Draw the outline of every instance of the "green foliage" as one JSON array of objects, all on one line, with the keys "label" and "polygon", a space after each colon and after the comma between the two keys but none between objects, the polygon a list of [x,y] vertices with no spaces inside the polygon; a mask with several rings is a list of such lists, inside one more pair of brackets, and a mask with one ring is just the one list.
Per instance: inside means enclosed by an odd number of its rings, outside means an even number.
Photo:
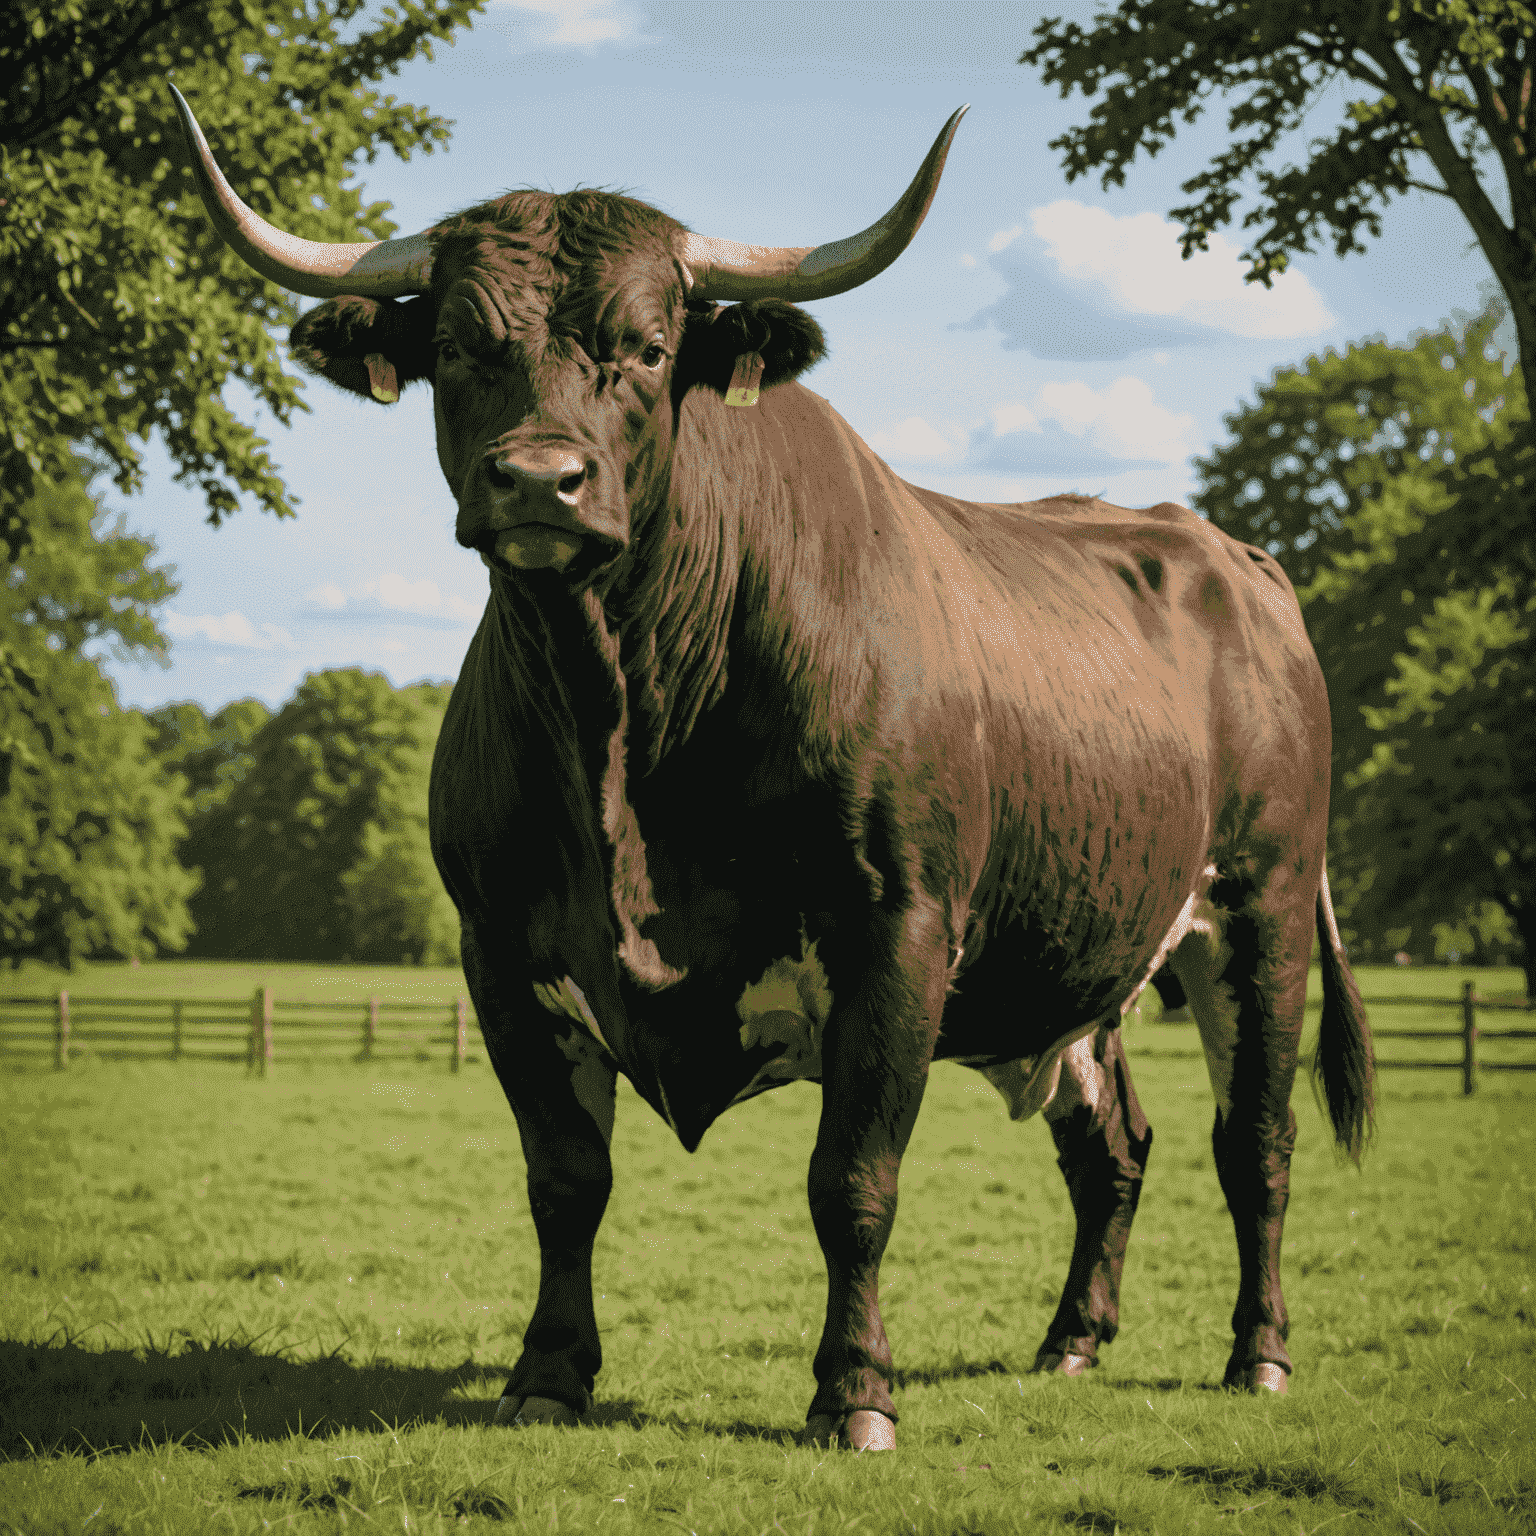
[{"label": "green foliage", "polygon": [[[1536,739],[1536,666],[1529,615],[1536,600],[1529,540],[1498,535],[1513,492],[1495,478],[1529,423],[1520,373],[1506,377],[1489,339],[1502,314],[1497,304],[1464,327],[1421,337],[1409,348],[1360,343],[1278,372],[1253,403],[1225,419],[1232,438],[1195,466],[1202,482],[1194,502],[1218,527],[1271,550],[1295,581],[1330,689],[1335,749],[1330,869],[1346,925],[1365,946],[1449,947],[1445,933],[1519,933],[1536,973]],[[1491,900],[1507,919],[1493,928],[1479,915]]]},{"label": "green foliage", "polygon": [[[1531,1079],[1490,1077],[1469,1107],[1454,1072],[1384,1074],[1380,1139],[1360,1173],[1333,1158],[1326,1124],[1304,1093],[1283,1263],[1297,1373],[1289,1399],[1256,1401],[1218,1392],[1237,1258],[1208,1143],[1212,1101],[1188,1026],[1131,1026],[1137,1088],[1158,1135],[1126,1262],[1123,1328],[1097,1372],[1077,1382],[1025,1374],[1066,1272],[1074,1226],[1046,1126],[1010,1124],[993,1091],[969,1070],[936,1067],[902,1170],[902,1202],[882,1276],[882,1304],[901,1372],[899,1448],[891,1457],[831,1455],[792,1443],[808,1403],[826,1279],[804,1194],[820,1099],[811,1084],[782,1089],[726,1114],[693,1156],[621,1081],[614,1147],[615,1188],[593,1264],[606,1357],[591,1421],[578,1429],[496,1430],[489,1421],[530,1312],[540,1266],[514,1121],[486,1067],[283,1069],[253,1081],[238,1067],[107,1065],[7,1077],[0,1202],[0,1506],[22,1531],[338,1529],[547,1531],[693,1531],[730,1536],[988,1532],[1284,1533],[1361,1528],[1487,1533],[1526,1532],[1536,1483],[1536,1340],[1530,1292],[1536,1152]],[[1364,976],[1368,998],[1387,982],[1454,995],[1456,974]]]},{"label": "green foliage", "polygon": [[342,878],[353,920],[353,955],[360,959],[407,959],[430,966],[458,963],[459,917],[439,877],[431,852],[428,822],[428,794],[432,757],[448,700],[448,686],[423,684],[404,690],[402,697],[413,712],[413,739],[381,785],[379,811],[365,829],[361,858]]},{"label": "green foliage", "polygon": [[208,718],[195,702],[171,703],[146,715],[153,730],[153,750],[163,763],[186,778],[191,798],[191,816],[195,822],[226,802],[233,789],[248,776],[253,760],[248,746],[258,730],[271,718],[271,711],[259,700],[253,698],[232,702]]},{"label": "green foliage", "polygon": [[203,886],[191,905],[197,933],[190,952],[204,956],[331,960],[344,957],[450,963],[457,958],[457,919],[431,860],[426,821],[426,796],[431,757],[448,690],[431,684],[396,692],[381,675],[347,668],[311,674],[275,717],[256,701],[240,701],[206,720],[194,704],[171,705],[152,716],[166,761],[188,775],[197,809],[179,855],[185,866],[202,870]]},{"label": "green foliage", "polygon": [[448,123],[373,88],[375,83],[469,22],[484,0],[405,0],[368,15],[363,0],[207,0],[17,0],[0,10],[0,531],[13,558],[27,537],[23,509],[38,488],[68,480],[73,445],[85,445],[109,465],[119,490],[141,487],[139,443],[158,430],[183,481],[202,490],[215,523],[235,510],[242,492],[276,515],[293,509],[264,442],[223,398],[225,384],[238,381],[282,423],[301,405],[296,379],[283,373],[271,329],[296,317],[295,298],[250,271],[215,235],[193,187],[166,85],[172,77],[190,99],[234,184],[257,211],[303,237],[334,241],[387,237],[395,230],[382,203],[368,203],[349,177],[383,147],[403,157],[447,141]]},{"label": "green foliage", "polygon": [[[1491,445],[1508,443],[1512,424],[1526,421],[1525,394],[1519,373],[1506,377],[1504,361],[1492,338],[1504,310],[1493,304],[1463,326],[1420,336],[1406,348],[1375,341],[1349,344],[1342,354],[1313,355],[1299,366],[1280,369],[1256,393],[1256,401],[1223,418],[1231,437],[1195,463],[1200,482],[1196,505],[1233,536],[1268,549],[1300,588],[1341,558],[1349,570],[1391,561],[1396,538],[1447,505],[1453,493],[1442,477],[1446,466],[1475,462]],[[1369,526],[1377,543],[1359,548],[1362,509],[1388,495],[1395,511],[1377,508]]]},{"label": "green foliage", "polygon": [[121,709],[95,658],[105,648],[120,656],[163,656],[165,641],[155,626],[153,609],[176,590],[165,569],[150,564],[156,546],[108,522],[78,469],[70,482],[46,490],[26,509],[33,536],[0,587],[0,957],[16,964],[27,955],[49,956],[68,966],[79,955],[106,950],[137,957],[181,946],[188,928],[186,900],[196,882],[176,864],[173,849],[184,828],[185,784],[156,763],[142,717]]}]

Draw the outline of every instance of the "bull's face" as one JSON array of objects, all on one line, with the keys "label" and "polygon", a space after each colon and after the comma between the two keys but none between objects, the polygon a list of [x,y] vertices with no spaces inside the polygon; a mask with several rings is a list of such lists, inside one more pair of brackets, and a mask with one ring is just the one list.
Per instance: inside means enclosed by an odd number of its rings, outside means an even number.
[{"label": "bull's face", "polygon": [[[808,314],[780,300],[753,301],[728,308],[685,301],[686,276],[667,239],[633,242],[561,280],[550,278],[550,263],[527,252],[527,224],[508,222],[508,203],[568,201],[524,193],[472,213],[487,222],[441,241],[431,294],[404,304],[345,295],[306,313],[292,331],[292,353],[303,366],[356,393],[391,404],[408,384],[428,380],[434,388],[438,460],[457,502],[456,539],[497,571],[555,570],[572,582],[588,579],[618,557],[667,490],[676,422],[683,399],[696,386],[724,396],[738,356],[754,352],[764,360],[762,387],[771,388],[812,366],[825,352],[821,330]],[[624,204],[604,193],[578,196]]]},{"label": "bull's face", "polygon": [[[594,224],[593,209],[560,209],[563,200],[529,194],[503,204],[496,227],[446,235],[439,248],[431,349],[439,462],[458,505],[456,537],[494,568],[582,573],[605,566],[629,545],[633,521],[663,492],[671,439],[670,387],[684,332],[683,278],[666,230],[635,232],[607,251],[561,227],[561,214]],[[642,213],[659,222],[653,211],[614,197],[612,213]],[[565,242],[585,246],[574,271],[561,258]]]},{"label": "bull's face", "polygon": [[[514,193],[405,239],[352,246],[321,245],[287,236],[255,215],[228,187],[180,93],[175,95],[200,192],[219,233],[257,270],[294,290],[329,300],[300,319],[291,336],[294,359],[344,388],[389,404],[414,380],[434,384],[438,458],[458,504],[456,539],[501,572],[551,570],[581,581],[614,562],[665,493],[674,432],[684,395],[696,385],[724,392],[739,356],[760,354],[765,388],[816,362],[824,347],[815,322],[783,300],[826,297],[866,282],[904,250],[927,212],[963,109],[951,116],[905,195],[881,220],[857,236],[815,248],[758,248],[696,235],[646,204],[608,192]],[[746,300],[722,313],[712,300]]]}]

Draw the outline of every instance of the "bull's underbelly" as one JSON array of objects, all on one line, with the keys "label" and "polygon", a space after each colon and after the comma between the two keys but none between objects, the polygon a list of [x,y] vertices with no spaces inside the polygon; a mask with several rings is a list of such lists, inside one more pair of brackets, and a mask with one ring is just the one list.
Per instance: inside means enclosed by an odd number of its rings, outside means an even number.
[{"label": "bull's underbelly", "polygon": [[[675,1050],[655,1050],[631,1075],[642,1092],[654,1082],[658,1109],[687,1143],[691,1138],[678,1119],[685,1118],[698,1133],[723,1110],[793,1081],[821,1081],[824,1032],[837,998],[814,941],[808,937],[802,917],[797,948],[771,962],[736,990],[731,1015],[708,1021],[695,1021],[690,1034],[708,1054],[708,1061],[679,1061]],[[1042,1033],[1038,1016],[1029,1030],[1009,1031],[1003,1020],[1001,1034],[1019,1041],[1017,1055],[1004,1044],[980,1057],[948,1047],[941,1034],[935,1059],[952,1059],[980,1069],[1003,1098],[1013,1119],[1024,1119],[1048,1106],[1057,1089],[1064,1055],[1103,1025],[1116,1024],[1135,1003],[1154,973],[1187,934],[1214,871],[1208,868],[1146,965],[1114,1006],[1090,1016],[1058,1018]],[[568,975],[552,983],[534,983],[534,995],[543,1008],[577,1022],[603,1051],[617,1055],[581,989]]]}]

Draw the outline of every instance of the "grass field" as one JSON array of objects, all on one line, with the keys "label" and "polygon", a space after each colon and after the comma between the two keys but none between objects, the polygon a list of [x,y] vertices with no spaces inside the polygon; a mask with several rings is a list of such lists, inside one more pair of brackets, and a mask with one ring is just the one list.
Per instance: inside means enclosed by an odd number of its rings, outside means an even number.
[{"label": "grass field", "polygon": [[[837,1456],[798,1446],[825,1286],[803,1192],[819,1091],[800,1084],[727,1114],[692,1158],[622,1084],[614,1153],[617,1184],[595,1263],[607,1362],[591,1422],[575,1430],[497,1431],[489,1421],[534,1295],[537,1264],[514,1122],[485,1066],[287,1067],[260,1081],[229,1065],[100,1063],[0,1075],[0,1532],[451,1530],[933,1533],[1391,1530],[1475,1533],[1536,1530],[1536,1113],[1536,1075],[1490,1075],[1468,1101],[1454,1072],[1382,1074],[1379,1137],[1361,1172],[1337,1162],[1305,1087],[1285,1258],[1297,1376],[1286,1400],[1233,1398],[1216,1390],[1228,1346],[1236,1253],[1209,1152],[1211,1100],[1192,1028],[1141,1022],[1127,1032],[1140,1091],[1158,1135],[1125,1275],[1124,1332],[1089,1380],[1023,1376],[1058,1295],[1072,1236],[1066,1196],[1044,1125],[1013,1126],[979,1076],[939,1066],[903,1171],[901,1212],[883,1275],[883,1302],[900,1369],[901,1446],[892,1456]],[[167,966],[76,972],[67,983],[80,994],[158,987],[210,995],[270,984],[376,992],[388,980],[446,999],[460,986],[455,972],[208,967]],[[1461,972],[1363,972],[1365,996],[1458,992]],[[1377,1012],[1380,1026],[1454,1027],[1453,1013],[1405,1007]],[[1455,1055],[1455,1043],[1391,1042],[1382,1055]],[[25,970],[4,991],[47,990],[54,978]],[[1515,974],[1481,974],[1481,993],[1513,992]]]}]

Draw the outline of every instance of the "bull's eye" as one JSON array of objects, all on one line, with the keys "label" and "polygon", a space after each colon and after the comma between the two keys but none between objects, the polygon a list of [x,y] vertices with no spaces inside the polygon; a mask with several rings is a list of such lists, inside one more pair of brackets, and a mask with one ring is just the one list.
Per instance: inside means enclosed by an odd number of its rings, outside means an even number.
[{"label": "bull's eye", "polygon": [[646,368],[654,370],[660,366],[665,359],[667,354],[663,345],[658,342],[652,342],[640,355],[640,361]]},{"label": "bull's eye", "polygon": [[461,354],[456,344],[451,340],[446,338],[438,341],[437,346],[438,361],[442,363],[453,363],[460,359]]}]

